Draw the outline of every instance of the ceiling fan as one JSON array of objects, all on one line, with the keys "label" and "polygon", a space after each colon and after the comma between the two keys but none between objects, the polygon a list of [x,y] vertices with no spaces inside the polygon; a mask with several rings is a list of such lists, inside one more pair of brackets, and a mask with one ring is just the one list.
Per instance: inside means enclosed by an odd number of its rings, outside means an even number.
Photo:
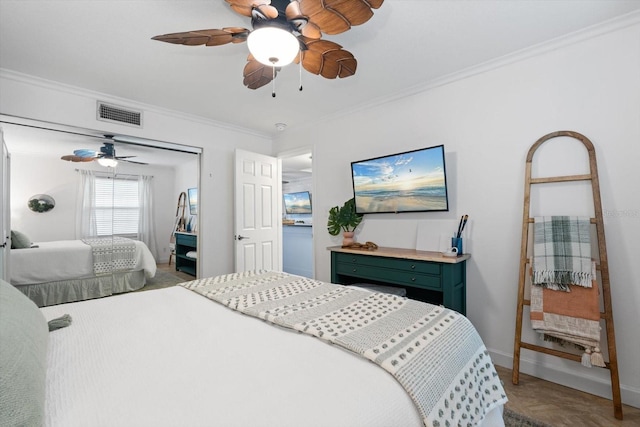
[{"label": "ceiling fan", "polygon": [[309,72],[329,79],[350,77],[356,73],[357,62],[354,56],[337,43],[321,39],[323,33],[332,35],[343,33],[353,26],[365,23],[374,15],[372,9],[378,9],[385,0],[225,0],[235,12],[251,18],[252,30],[240,27],[227,27],[220,29],[209,29],[159,35],[151,39],[169,43],[193,46],[197,45],[216,46],[232,43],[247,42],[250,53],[243,71],[244,85],[250,89],[257,89],[274,80],[280,68],[292,62],[299,63]]},{"label": "ceiling fan", "polygon": [[83,162],[98,161],[102,166],[111,167],[115,167],[119,161],[121,161],[144,165],[148,164],[130,160],[129,159],[137,156],[117,156],[115,149],[114,144],[110,142],[105,142],[98,152],[91,149],[82,149],[74,150],[73,155],[65,155],[60,158],[63,160],[74,162]]}]

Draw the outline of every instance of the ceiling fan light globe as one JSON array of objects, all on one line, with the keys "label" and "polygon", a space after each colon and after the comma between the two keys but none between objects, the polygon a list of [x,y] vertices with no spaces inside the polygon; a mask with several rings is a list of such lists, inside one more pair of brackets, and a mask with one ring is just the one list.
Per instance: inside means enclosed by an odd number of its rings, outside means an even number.
[{"label": "ceiling fan light globe", "polygon": [[103,158],[96,159],[100,165],[106,167],[113,167],[117,166],[118,163],[116,159],[103,157]]},{"label": "ceiling fan light globe", "polygon": [[298,39],[290,32],[279,28],[269,27],[262,27],[251,32],[248,37],[247,42],[249,50],[255,59],[265,65],[280,67],[290,64],[298,54],[300,47]]}]

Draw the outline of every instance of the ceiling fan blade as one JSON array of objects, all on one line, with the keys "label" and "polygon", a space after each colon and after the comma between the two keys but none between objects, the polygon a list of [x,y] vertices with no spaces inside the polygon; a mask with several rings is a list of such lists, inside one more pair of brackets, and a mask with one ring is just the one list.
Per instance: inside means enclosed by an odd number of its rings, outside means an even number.
[{"label": "ceiling fan blade", "polygon": [[95,160],[95,157],[84,157],[73,155],[65,155],[60,158],[63,160],[74,162],[89,162]]},{"label": "ceiling fan blade", "polygon": [[[315,24],[321,32],[332,35],[341,33],[349,30],[351,26],[348,20],[342,16],[331,11],[318,7],[314,7],[309,10],[302,9],[305,5],[304,0],[302,0],[301,5],[302,12],[309,18],[309,22]],[[313,6],[321,6],[323,5],[319,2]]]},{"label": "ceiling fan blade", "polygon": [[[325,64],[332,64],[335,62],[338,67],[337,73],[337,77],[342,78],[353,76],[355,74],[357,67],[357,61],[353,55],[349,51],[343,50],[329,52],[325,57]],[[326,78],[334,78],[332,77],[328,77],[323,66],[322,76]]]},{"label": "ceiling fan blade", "polygon": [[307,24],[301,28],[300,33],[305,37],[313,39],[320,39],[322,36],[322,34],[319,27],[315,24],[311,22],[307,22]]},{"label": "ceiling fan blade", "polygon": [[298,1],[296,0],[292,0],[287,6],[285,10],[285,15],[286,19],[290,21],[297,18],[302,17],[303,17],[302,13],[300,9],[300,5]]},{"label": "ceiling fan blade", "polygon": [[357,61],[353,55],[348,51],[344,50],[339,44],[325,40],[304,40],[308,50],[303,51],[302,65],[309,72],[320,75],[328,79],[333,79],[337,77],[343,78],[351,76],[355,74],[357,67]]},{"label": "ceiling fan blade", "polygon": [[266,4],[262,4],[255,7],[254,10],[256,10],[260,13],[264,20],[265,19],[273,19],[277,18],[279,14],[277,9],[274,7]]},{"label": "ceiling fan blade", "polygon": [[152,37],[152,40],[161,41],[174,44],[179,44],[193,46],[199,45],[214,46],[224,45],[231,42],[236,43],[245,41],[251,31],[247,29],[239,27],[229,27],[221,29],[212,29],[192,31],[176,33],[171,33]]},{"label": "ceiling fan blade", "polygon": [[298,32],[306,37],[315,39],[320,38],[322,35],[317,25],[309,23],[309,19],[301,13],[299,3],[297,0],[293,0],[288,5],[285,11],[285,16],[288,21]]},{"label": "ceiling fan blade", "polygon": [[[254,59],[252,55],[250,54],[247,59],[247,63],[244,68],[243,73],[244,78],[243,83],[248,89],[257,89],[269,83],[273,80],[274,74],[273,67],[267,66]],[[277,75],[278,70],[276,67],[275,74]]]},{"label": "ceiling fan blade", "polygon": [[353,0],[349,1],[339,0],[326,0],[322,1],[312,0],[299,0],[301,14],[309,18],[309,22],[316,24],[322,33],[331,34],[338,34],[347,31],[353,26],[361,25],[369,20],[373,15],[372,8],[376,9],[380,7],[384,0]]},{"label": "ceiling fan blade", "polygon": [[367,2],[369,4],[371,8],[376,9],[380,8],[384,1],[385,0],[366,0],[366,4]]},{"label": "ceiling fan blade", "polygon": [[225,0],[231,7],[236,13],[249,17],[252,17],[252,12],[253,8],[263,5],[270,5],[272,1],[268,0]]},{"label": "ceiling fan blade", "polygon": [[87,158],[92,158],[96,157],[97,153],[95,150],[87,149],[76,149],[78,150],[74,150],[73,155],[75,156]]},{"label": "ceiling fan blade", "polygon": [[[137,161],[127,160],[120,158],[115,158],[119,161],[122,161],[134,164],[144,165],[148,165],[148,163],[141,162]],[[129,156],[132,157],[136,157],[134,156]]]},{"label": "ceiling fan blade", "polygon": [[248,29],[241,27],[225,27],[221,30],[232,33],[232,38],[231,43],[241,43],[246,42],[248,36],[251,31]]}]

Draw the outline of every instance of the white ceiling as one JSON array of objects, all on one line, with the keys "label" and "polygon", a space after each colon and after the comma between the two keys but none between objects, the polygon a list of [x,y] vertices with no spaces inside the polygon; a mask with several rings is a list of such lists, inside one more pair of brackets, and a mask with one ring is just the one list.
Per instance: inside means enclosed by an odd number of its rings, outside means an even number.
[{"label": "white ceiling", "polygon": [[328,80],[303,71],[303,92],[298,91],[298,67],[285,67],[276,79],[277,98],[272,98],[270,86],[255,90],[246,89],[242,83],[242,73],[248,51],[245,43],[213,47],[172,45],[151,40],[156,34],[233,26],[250,27],[249,19],[236,13],[222,0],[81,0],[0,0],[0,68],[30,75],[150,105],[203,117],[269,135],[277,133],[275,123],[286,123],[289,127],[318,122],[323,118],[414,91],[444,76],[457,72],[640,9],[639,0],[387,0],[369,22],[336,36],[324,36],[353,53],[359,62],[356,74],[346,79]]},{"label": "white ceiling", "polygon": [[284,182],[293,182],[308,178],[312,175],[312,153],[305,153],[288,157],[282,159],[282,178]]}]

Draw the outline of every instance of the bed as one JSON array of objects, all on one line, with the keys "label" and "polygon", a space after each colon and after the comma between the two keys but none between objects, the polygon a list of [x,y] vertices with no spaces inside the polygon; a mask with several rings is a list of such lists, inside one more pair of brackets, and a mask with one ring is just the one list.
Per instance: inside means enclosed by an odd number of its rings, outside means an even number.
[{"label": "bed", "polygon": [[93,239],[56,241],[35,243],[29,247],[11,250],[10,259],[10,282],[31,299],[40,307],[107,296],[114,294],[132,291],[142,288],[148,279],[153,278],[156,272],[156,261],[144,242],[117,237],[106,237]]},{"label": "bed", "polygon": [[[445,308],[357,288],[334,285],[277,272],[250,272],[196,280],[179,286],[37,309],[34,304],[4,282],[0,291],[2,339],[23,344],[2,346],[0,364],[1,383],[11,385],[11,390],[2,390],[0,424],[60,426],[156,426],[359,427],[406,427],[458,425],[503,426],[502,408],[507,399],[486,350],[466,318]],[[429,360],[422,366],[429,380],[426,387],[415,389],[367,356],[347,348],[332,334],[309,333],[286,326],[286,318],[307,318],[307,322],[346,297],[351,308],[356,301],[378,301],[437,314],[440,319],[453,319],[444,329],[434,333],[438,339],[449,336],[444,347],[436,343],[421,353]],[[389,329],[395,323],[406,323],[407,315],[380,314],[390,322],[369,327],[382,342],[396,334]],[[72,317],[71,325],[48,333],[45,322],[66,314]],[[425,416],[423,401],[435,402]],[[466,396],[461,406],[454,397],[455,393]],[[22,356],[4,354],[10,351],[21,352]],[[418,375],[408,383],[425,380]],[[27,389],[32,399],[23,399]]]}]

